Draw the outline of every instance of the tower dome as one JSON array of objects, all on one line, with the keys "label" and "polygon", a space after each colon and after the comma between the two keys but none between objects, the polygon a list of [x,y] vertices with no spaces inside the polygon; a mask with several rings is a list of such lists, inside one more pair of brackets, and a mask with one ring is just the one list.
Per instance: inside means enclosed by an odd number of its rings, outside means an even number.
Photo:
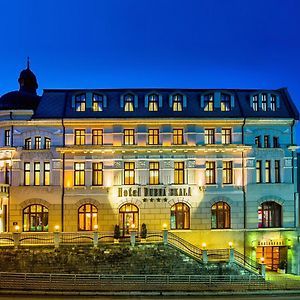
[{"label": "tower dome", "polygon": [[20,86],[19,91],[22,91],[34,94],[36,95],[37,94],[36,91],[38,87],[38,85],[36,77],[34,73],[30,70],[29,59],[29,57],[27,63],[27,68],[21,71],[20,74],[18,81]]}]

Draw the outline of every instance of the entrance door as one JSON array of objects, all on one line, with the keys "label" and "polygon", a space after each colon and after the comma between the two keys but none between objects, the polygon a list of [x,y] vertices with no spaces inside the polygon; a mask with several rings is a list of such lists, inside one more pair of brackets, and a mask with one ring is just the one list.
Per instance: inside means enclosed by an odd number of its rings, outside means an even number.
[{"label": "entrance door", "polygon": [[131,204],[125,204],[120,208],[119,213],[119,221],[121,233],[122,236],[128,236],[134,225],[134,229],[138,231],[138,209],[135,205]]},{"label": "entrance door", "polygon": [[287,247],[279,246],[268,246],[266,247],[257,247],[257,249],[256,256],[259,261],[261,257],[264,257],[264,262],[266,265],[266,269],[270,271],[277,271],[280,262],[283,261],[287,261]]}]

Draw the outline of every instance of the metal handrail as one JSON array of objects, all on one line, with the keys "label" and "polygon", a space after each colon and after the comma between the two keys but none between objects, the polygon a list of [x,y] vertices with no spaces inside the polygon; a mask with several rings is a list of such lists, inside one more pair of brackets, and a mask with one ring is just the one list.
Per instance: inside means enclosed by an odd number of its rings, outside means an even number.
[{"label": "metal handrail", "polygon": [[260,264],[254,260],[253,261],[250,257],[246,256],[238,251],[234,249],[234,257],[236,262],[240,265],[241,265],[246,268],[250,270],[255,272],[259,272],[260,268]]}]

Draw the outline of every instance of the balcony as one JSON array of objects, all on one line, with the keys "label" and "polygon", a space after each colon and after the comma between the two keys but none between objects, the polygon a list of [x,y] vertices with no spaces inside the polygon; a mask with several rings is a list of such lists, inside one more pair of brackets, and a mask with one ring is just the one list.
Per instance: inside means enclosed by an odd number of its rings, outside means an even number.
[{"label": "balcony", "polygon": [[9,186],[10,188],[9,184],[0,183],[0,198],[4,197],[8,197],[9,195]]}]

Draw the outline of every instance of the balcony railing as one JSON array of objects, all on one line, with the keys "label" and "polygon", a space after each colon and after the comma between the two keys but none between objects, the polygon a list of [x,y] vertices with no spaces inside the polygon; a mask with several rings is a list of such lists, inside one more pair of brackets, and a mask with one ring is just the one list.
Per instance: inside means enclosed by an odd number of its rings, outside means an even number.
[{"label": "balcony railing", "polygon": [[0,196],[4,196],[8,197],[9,193],[9,189],[10,185],[8,184],[0,183]]}]

